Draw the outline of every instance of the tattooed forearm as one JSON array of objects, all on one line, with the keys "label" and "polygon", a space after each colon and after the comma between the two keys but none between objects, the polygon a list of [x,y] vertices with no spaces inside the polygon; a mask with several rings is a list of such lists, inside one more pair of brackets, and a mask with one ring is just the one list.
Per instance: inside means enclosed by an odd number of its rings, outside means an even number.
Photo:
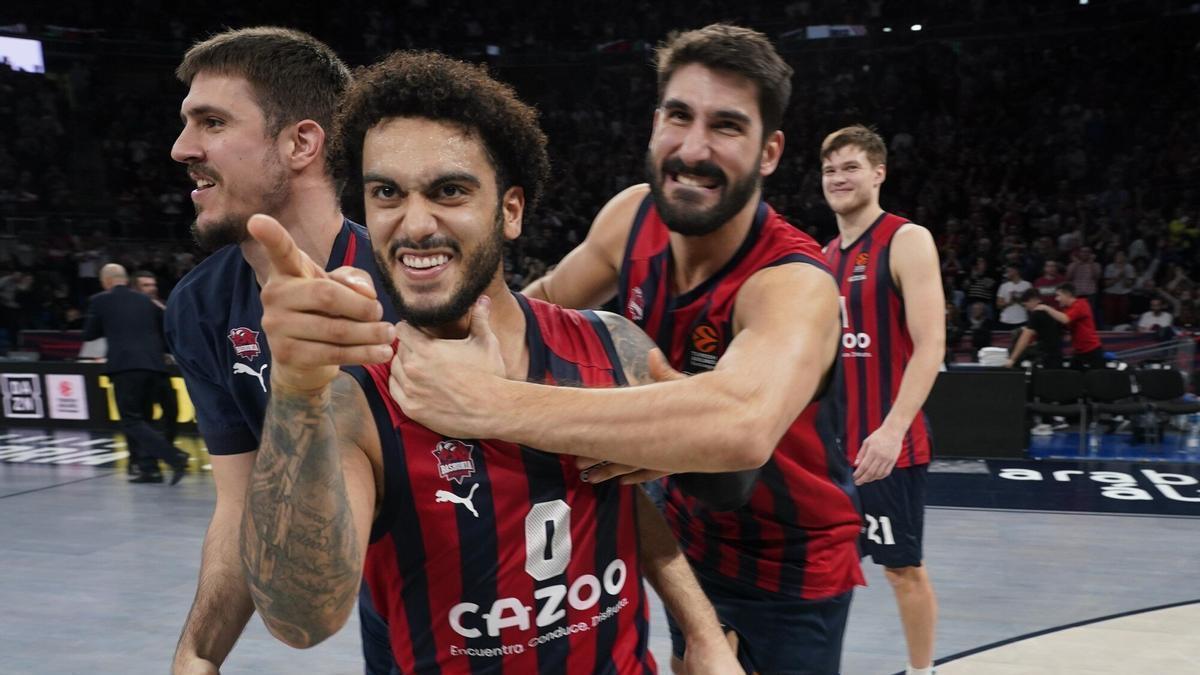
[{"label": "tattooed forearm", "polygon": [[361,555],[342,469],[332,408],[330,388],[316,395],[272,391],[256,462],[248,489],[241,538],[242,562],[254,603],[271,632],[291,646],[306,647],[319,643],[343,625],[355,601],[361,573]]},{"label": "tattooed forearm", "polygon": [[608,329],[622,366],[631,385],[647,384],[652,381],[649,372],[649,352],[656,347],[652,339],[648,336],[635,324],[625,318],[609,312],[598,312]]}]

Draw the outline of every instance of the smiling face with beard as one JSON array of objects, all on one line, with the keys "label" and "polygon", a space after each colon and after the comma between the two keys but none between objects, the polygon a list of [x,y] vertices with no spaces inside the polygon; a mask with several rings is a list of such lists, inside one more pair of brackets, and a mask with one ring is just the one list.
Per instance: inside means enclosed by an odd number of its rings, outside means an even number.
[{"label": "smiling face with beard", "polygon": [[367,130],[363,148],[363,182],[366,218],[378,267],[398,313],[411,325],[427,328],[447,326],[467,315],[474,301],[495,282],[503,289],[501,266],[504,241],[520,234],[523,203],[520,188],[509,188],[501,196],[494,167],[477,134],[456,125],[422,118],[390,118]]},{"label": "smiling face with beard", "polygon": [[185,125],[172,149],[172,158],[187,165],[187,173],[197,187],[190,194],[197,214],[191,230],[198,244],[210,252],[225,245],[241,243],[247,238],[246,222],[253,213],[277,214],[290,198],[290,176],[279,155],[278,136],[268,136],[266,118],[248,81],[242,77],[201,71],[194,79],[180,109]]},{"label": "smiling face with beard", "polygon": [[763,177],[773,172],[782,151],[782,134],[776,131],[764,137],[756,84],[743,76],[689,63],[677,69],[666,86],[656,113],[645,169],[659,215],[671,231],[688,236],[702,236],[715,232],[738,215],[759,195]]},{"label": "smiling face with beard", "polygon": [[[758,191],[761,185],[761,176],[756,173],[748,173],[731,185],[723,172],[713,162],[703,161],[693,166],[686,165],[677,157],[668,158],[660,167],[656,165],[652,155],[648,154],[645,169],[659,215],[670,230],[686,236],[703,236],[718,230],[722,225],[734,217]],[[683,191],[669,198],[664,188],[664,176],[682,176],[705,177],[721,194],[716,204],[705,206],[704,200],[688,191]]]},{"label": "smiling face with beard", "polygon": [[399,316],[412,325],[418,327],[432,327],[444,325],[457,320],[468,312],[475,301],[486,289],[494,277],[502,259],[504,239],[504,223],[499,205],[497,205],[491,234],[478,244],[468,256],[463,257],[460,245],[451,239],[436,235],[421,242],[414,242],[410,240],[394,241],[389,246],[386,260],[375,250],[376,263],[381,271],[389,268],[388,260],[396,260],[402,250],[418,253],[430,251],[449,251],[460,260],[465,271],[457,285],[444,300],[434,304],[417,297],[406,299],[389,274],[382,274],[383,284]]}]

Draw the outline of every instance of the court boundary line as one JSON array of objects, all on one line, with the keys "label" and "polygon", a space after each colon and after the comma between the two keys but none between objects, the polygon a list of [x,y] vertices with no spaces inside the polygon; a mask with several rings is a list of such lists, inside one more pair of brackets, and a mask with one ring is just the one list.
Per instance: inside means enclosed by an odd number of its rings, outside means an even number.
[{"label": "court boundary line", "polygon": [[1016,508],[956,506],[932,505],[926,505],[926,509],[937,510],[953,510],[995,512],[1030,513],[1070,515],[1107,516],[1125,517],[1155,518],[1199,519],[1200,515],[1136,513],[1092,511]]},{"label": "court boundary line", "polygon": [[[1150,612],[1163,610],[1190,605],[1200,604],[1200,598],[1190,600],[1174,602],[1156,606],[1131,610],[1056,626],[1008,638],[966,650],[941,658],[935,658],[935,665],[941,665],[1005,646],[1057,632]],[[893,675],[904,675],[904,671],[899,671]]]},{"label": "court boundary line", "polygon": [[38,492],[96,479],[113,475],[114,472],[110,471],[97,475],[73,480],[41,487],[8,494],[0,495],[0,499],[4,499]]}]

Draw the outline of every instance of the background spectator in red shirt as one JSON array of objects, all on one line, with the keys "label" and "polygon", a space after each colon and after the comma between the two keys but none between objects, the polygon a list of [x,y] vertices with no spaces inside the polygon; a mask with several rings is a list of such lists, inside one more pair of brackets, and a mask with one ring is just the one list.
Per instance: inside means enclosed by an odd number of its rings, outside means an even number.
[{"label": "background spectator in red shirt", "polygon": [[1059,311],[1044,304],[1036,306],[1033,311],[1043,311],[1059,322],[1066,325],[1070,333],[1072,352],[1072,367],[1082,369],[1106,367],[1102,345],[1096,330],[1091,306],[1084,298],[1077,295],[1075,286],[1069,282],[1060,285],[1056,292],[1056,299],[1063,310]]}]

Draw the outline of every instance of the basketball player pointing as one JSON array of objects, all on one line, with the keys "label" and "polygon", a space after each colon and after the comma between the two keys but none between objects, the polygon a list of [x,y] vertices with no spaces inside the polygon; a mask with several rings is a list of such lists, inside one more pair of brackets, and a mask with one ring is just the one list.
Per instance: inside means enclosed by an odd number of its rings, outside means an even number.
[{"label": "basketball player pointing", "polygon": [[937,251],[929,231],[881,209],[879,201],[880,188],[886,177],[886,148],[878,134],[859,125],[830,133],[821,146],[822,187],[827,202],[836,215],[840,234],[826,247],[827,258],[839,283],[842,302],[842,360],[846,382],[846,447],[854,466],[866,520],[864,549],[884,571],[895,592],[909,652],[909,673],[931,673],[937,607],[934,592],[921,560],[926,471],[931,458],[930,430],[921,410],[943,360],[945,343],[944,302]]},{"label": "basketball player pointing", "polygon": [[[364,577],[374,605],[387,623],[398,673],[542,674],[653,674],[643,574],[687,624],[689,667],[713,675],[741,672],[713,612],[660,515],[638,487],[583,482],[571,459],[487,437],[446,437],[418,424],[388,395],[391,325],[330,316],[329,306],[338,306],[342,317],[359,317],[378,304],[370,277],[356,269],[328,275],[303,254],[275,219],[255,215],[249,230],[270,256],[270,272],[262,291],[264,328],[275,352],[271,398],[247,497],[241,540],[243,563],[256,607],[272,633],[291,646],[307,647],[323,640],[344,625]],[[548,170],[545,141],[533,111],[483,70],[433,53],[400,53],[358,73],[339,115],[339,139],[350,175],[362,179],[367,223],[384,286],[407,321],[395,329],[490,343],[496,357],[487,367],[497,375],[560,385],[607,387],[644,382],[650,342],[635,326],[618,316],[568,310],[508,292],[501,263],[503,242],[519,236],[526,201],[536,202]],[[345,363],[374,364],[341,372]]]}]

